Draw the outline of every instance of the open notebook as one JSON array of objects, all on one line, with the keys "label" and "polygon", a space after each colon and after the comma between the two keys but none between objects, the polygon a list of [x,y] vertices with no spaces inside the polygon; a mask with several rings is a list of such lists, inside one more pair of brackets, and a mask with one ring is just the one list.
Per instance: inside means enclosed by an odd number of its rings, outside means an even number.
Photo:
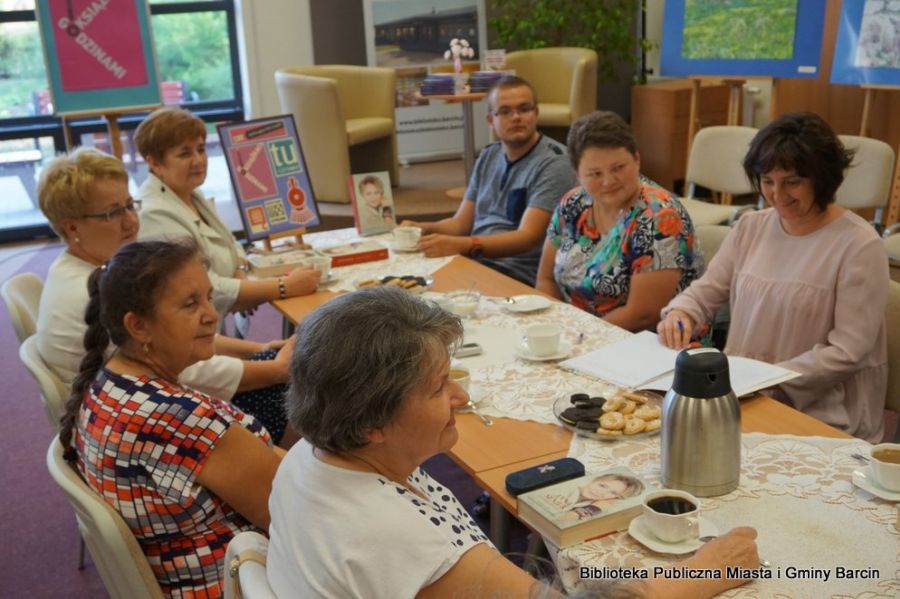
[{"label": "open notebook", "polygon": [[[601,379],[621,387],[666,390],[670,388],[673,380],[675,361],[680,350],[669,349],[660,343],[656,334],[648,331],[643,331],[619,342],[605,346],[592,352],[560,362],[561,367]],[[758,390],[767,388],[799,376],[796,372],[774,365],[744,357],[728,356],[731,385],[737,396],[743,396]]]}]

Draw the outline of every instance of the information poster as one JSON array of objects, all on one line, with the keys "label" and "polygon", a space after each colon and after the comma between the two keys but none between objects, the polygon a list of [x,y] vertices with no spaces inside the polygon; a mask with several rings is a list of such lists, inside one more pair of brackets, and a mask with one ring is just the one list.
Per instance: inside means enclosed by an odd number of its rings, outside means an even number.
[{"label": "information poster", "polygon": [[[463,147],[463,119],[461,105],[428,100],[419,94],[419,88],[424,78],[436,68],[452,72],[453,62],[443,57],[453,39],[465,39],[474,50],[474,57],[462,61],[477,66],[486,43],[484,0],[432,0],[426,3],[419,0],[367,0],[365,5],[368,63],[373,66],[390,67],[396,70],[396,121],[399,156],[401,160],[427,159],[459,156]],[[476,148],[488,142],[487,124],[475,127]],[[476,123],[483,123],[487,104],[475,105]]]},{"label": "information poster", "polygon": [[288,232],[321,224],[300,143],[292,114],[218,126],[218,132],[247,238],[252,241],[263,239],[275,233]]},{"label": "information poster", "polygon": [[823,31],[825,3],[820,0],[747,0],[740,2],[723,2],[719,0],[666,0],[661,53],[661,74],[665,76],[749,76],[788,78],[817,78]]},{"label": "information poster", "polygon": [[153,49],[148,8],[145,0],[36,0],[36,6],[52,102],[57,114],[72,114],[158,105],[161,99],[155,57]]},{"label": "information poster", "polygon": [[852,2],[846,1],[842,4],[840,20],[831,74],[831,82],[838,84],[877,85],[900,86],[900,2],[891,2],[867,0],[857,0]]}]

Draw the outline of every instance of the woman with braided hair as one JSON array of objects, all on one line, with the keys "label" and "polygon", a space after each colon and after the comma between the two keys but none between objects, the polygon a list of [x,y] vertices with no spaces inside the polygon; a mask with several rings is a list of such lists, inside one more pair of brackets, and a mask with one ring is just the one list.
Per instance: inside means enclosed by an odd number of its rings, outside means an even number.
[{"label": "woman with braided hair", "polygon": [[[86,312],[85,351],[61,424],[60,440],[68,460],[73,461],[86,480],[123,518],[140,543],[166,596],[220,596],[222,563],[228,541],[239,531],[257,528],[265,531],[269,525],[268,496],[283,451],[271,446],[271,438],[259,422],[226,403],[179,385],[178,376],[186,367],[213,354],[218,317],[211,300],[212,288],[195,243],[140,242],[127,245],[91,274],[88,284],[90,299]],[[105,353],[110,342],[118,348],[107,361]]]}]

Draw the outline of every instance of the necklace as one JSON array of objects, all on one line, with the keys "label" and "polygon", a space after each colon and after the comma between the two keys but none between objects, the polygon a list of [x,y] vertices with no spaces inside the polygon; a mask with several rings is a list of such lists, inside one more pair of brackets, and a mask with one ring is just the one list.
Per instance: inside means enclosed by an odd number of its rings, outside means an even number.
[{"label": "necklace", "polygon": [[423,499],[427,499],[421,491],[410,484],[407,480],[397,481],[385,473],[369,460],[357,454],[349,452],[345,454],[340,454],[344,457],[351,457],[363,463],[373,470],[376,473],[393,482],[402,486],[409,491]]}]

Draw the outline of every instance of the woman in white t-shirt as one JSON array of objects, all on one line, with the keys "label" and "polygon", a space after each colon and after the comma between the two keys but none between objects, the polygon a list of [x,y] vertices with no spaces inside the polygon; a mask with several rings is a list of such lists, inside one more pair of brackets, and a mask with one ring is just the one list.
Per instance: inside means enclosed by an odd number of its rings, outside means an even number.
[{"label": "woman in white t-shirt", "polygon": [[[458,439],[453,410],[467,403],[469,395],[449,377],[451,349],[462,339],[463,329],[459,318],[402,290],[386,287],[356,291],[328,302],[303,320],[291,365],[292,384],[287,399],[289,419],[304,436],[286,455],[275,477],[269,503],[271,519],[267,574],[277,597],[364,597],[368,599],[426,597],[528,597],[557,595],[500,555],[453,495],[419,466],[432,455],[449,450]],[[684,564],[688,567],[721,569],[726,564],[752,568],[758,564],[753,529],[743,529],[708,544]],[[619,590],[629,596],[706,597],[746,581],[658,581]]]}]

